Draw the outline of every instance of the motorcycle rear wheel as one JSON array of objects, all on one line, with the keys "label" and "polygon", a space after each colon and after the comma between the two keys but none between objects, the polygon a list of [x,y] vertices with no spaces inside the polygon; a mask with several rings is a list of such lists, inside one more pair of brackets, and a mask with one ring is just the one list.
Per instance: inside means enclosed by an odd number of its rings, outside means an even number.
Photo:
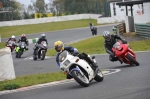
[{"label": "motorcycle rear wheel", "polygon": [[131,61],[131,62],[137,66],[139,66],[139,63],[129,54],[127,54],[126,58]]}]

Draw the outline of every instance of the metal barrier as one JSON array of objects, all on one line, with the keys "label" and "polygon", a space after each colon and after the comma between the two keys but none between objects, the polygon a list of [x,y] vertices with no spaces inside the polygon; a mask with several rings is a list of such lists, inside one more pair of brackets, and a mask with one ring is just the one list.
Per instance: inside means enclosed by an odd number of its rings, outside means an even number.
[{"label": "metal barrier", "polygon": [[145,38],[150,38],[150,24],[135,24],[136,34],[141,36]]}]

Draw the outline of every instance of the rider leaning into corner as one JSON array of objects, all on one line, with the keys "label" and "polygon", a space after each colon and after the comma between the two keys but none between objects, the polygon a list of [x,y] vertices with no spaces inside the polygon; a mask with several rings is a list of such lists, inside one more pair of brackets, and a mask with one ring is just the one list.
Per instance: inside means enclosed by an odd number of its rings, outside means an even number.
[{"label": "rider leaning into corner", "polygon": [[16,39],[14,35],[13,35],[9,38],[8,39],[6,42],[6,46],[9,41],[14,41],[16,43],[17,40]]},{"label": "rider leaning into corner", "polygon": [[[57,53],[56,56],[56,61],[59,67],[60,67],[59,59],[59,55],[65,50],[66,50],[72,54],[72,55],[77,56],[81,59],[85,59],[91,66],[93,70],[97,70],[95,69],[98,68],[98,65],[95,63],[94,62],[86,53],[79,54],[77,49],[73,47],[69,46],[64,46],[63,42],[59,41],[56,41],[54,44],[55,49]],[[67,79],[71,79],[72,77],[68,72],[66,76]]]},{"label": "rider leaning into corner", "polygon": [[104,45],[107,53],[111,55],[109,55],[109,60],[114,62],[115,61],[120,61],[121,65],[122,64],[122,60],[121,62],[118,57],[115,57],[115,54],[112,50],[113,45],[118,41],[116,40],[121,40],[123,44],[127,44],[127,41],[124,41],[126,40],[118,35],[114,34],[110,34],[110,32],[108,31],[104,31],[103,34],[104,40],[105,38]]},{"label": "rider leaning into corner", "polygon": [[22,34],[20,40],[19,38],[18,43],[21,42],[25,42],[25,43],[27,46],[26,46],[26,50],[28,50],[28,47],[27,47],[29,45],[28,40],[29,39],[27,39],[25,34]]}]

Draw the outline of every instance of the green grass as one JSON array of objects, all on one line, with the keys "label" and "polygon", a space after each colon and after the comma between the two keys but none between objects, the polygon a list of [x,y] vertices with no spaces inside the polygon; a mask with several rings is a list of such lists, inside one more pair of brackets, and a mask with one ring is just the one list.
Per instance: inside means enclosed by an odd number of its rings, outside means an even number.
[{"label": "green grass", "polygon": [[150,24],[150,22],[146,23],[149,24]]},{"label": "green grass", "polygon": [[13,80],[1,81],[0,84],[0,91],[4,90],[8,90],[15,89],[28,86],[39,84],[46,83],[50,82],[63,80],[66,79],[66,74],[65,76],[62,72],[58,72],[56,73],[52,73],[42,74],[30,75],[17,77],[17,78]]},{"label": "green grass", "polygon": [[3,42],[0,42],[0,49],[5,47],[5,44],[7,43]]},{"label": "green grass", "polygon": [[95,25],[99,25],[97,24],[97,20],[91,19],[85,19],[83,20],[78,20],[70,21],[56,22],[44,23],[40,24],[28,25],[14,26],[0,27],[0,33],[2,37],[2,38],[9,37],[12,35],[16,35],[14,36],[20,35],[24,33],[25,34],[30,34],[34,33],[45,32],[59,30],[74,28],[85,27],[89,26],[90,21],[91,22]]},{"label": "green grass", "polygon": [[[89,54],[99,54],[106,53],[104,46],[104,40],[102,36],[99,36],[95,37],[85,40],[72,44],[69,45],[72,46],[78,49],[80,53],[81,52],[85,52]],[[141,51],[150,50],[150,39],[146,39],[146,40],[137,41],[131,42],[129,42],[130,47],[135,51]],[[56,55],[56,51],[53,49],[55,48],[48,50],[47,55],[50,56],[54,56]]]}]

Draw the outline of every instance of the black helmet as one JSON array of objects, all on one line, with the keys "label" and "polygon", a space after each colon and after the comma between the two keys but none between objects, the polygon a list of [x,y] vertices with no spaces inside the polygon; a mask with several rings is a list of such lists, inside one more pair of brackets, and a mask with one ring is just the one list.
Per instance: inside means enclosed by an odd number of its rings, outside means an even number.
[{"label": "black helmet", "polygon": [[103,34],[104,39],[108,41],[110,41],[111,37],[110,32],[108,31],[104,31]]},{"label": "black helmet", "polygon": [[91,27],[92,25],[92,23],[88,23],[90,24]]}]

